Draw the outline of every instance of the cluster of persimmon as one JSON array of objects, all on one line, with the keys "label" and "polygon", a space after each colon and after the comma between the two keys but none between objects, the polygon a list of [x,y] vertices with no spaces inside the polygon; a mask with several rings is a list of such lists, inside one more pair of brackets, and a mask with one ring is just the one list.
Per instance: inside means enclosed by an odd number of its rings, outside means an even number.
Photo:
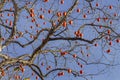
[{"label": "cluster of persimmon", "polygon": [[108,20],[108,17],[105,17],[103,18],[104,22]]},{"label": "cluster of persimmon", "polygon": [[35,16],[34,11],[34,9],[32,7],[30,10],[30,17],[34,18],[33,17]]},{"label": "cluster of persimmon", "polygon": [[[58,18],[58,22],[60,22],[60,17],[65,16],[67,16],[67,12],[57,12],[56,15]],[[62,24],[63,27],[66,27],[67,25],[67,21],[63,21]],[[73,24],[73,20],[69,20],[68,22],[71,26]]]},{"label": "cluster of persimmon", "polygon": [[[62,71],[58,73],[58,76],[63,76],[64,74],[64,72]],[[72,70],[70,69],[67,70],[68,73],[72,73]],[[79,73],[82,74],[84,73],[83,70],[80,70]]]},{"label": "cluster of persimmon", "polygon": [[49,66],[45,69],[48,70],[49,70],[53,67]]},{"label": "cluster of persimmon", "polygon": [[79,30],[74,33],[76,37],[78,37],[82,38],[83,37],[83,33],[79,32],[81,31]]},{"label": "cluster of persimmon", "polygon": [[[8,24],[11,28],[13,24],[13,21],[11,19],[9,22],[7,18],[5,21],[5,24]],[[10,14],[9,12],[7,15],[9,18],[10,16]],[[4,17],[2,13],[0,15],[2,17]],[[14,14],[11,15],[12,16],[14,16]]]},{"label": "cluster of persimmon", "polygon": [[60,72],[59,71],[58,76],[63,76],[64,74],[63,70],[62,72]]},{"label": "cluster of persimmon", "polygon": [[83,68],[83,64],[80,64],[79,62],[77,63],[78,65],[79,66],[82,68]]},{"label": "cluster of persimmon", "polygon": [[36,38],[37,40],[37,36],[31,35],[30,34],[30,38],[35,40]]},{"label": "cluster of persimmon", "polygon": [[21,79],[21,76],[19,75],[14,75],[15,80],[17,80]]},{"label": "cluster of persimmon", "polygon": [[60,53],[62,57],[63,56],[69,53],[65,51],[61,51]]},{"label": "cluster of persimmon", "polygon": [[[64,74],[64,72],[62,71],[58,73],[58,76],[63,76]],[[67,69],[68,74],[69,73],[72,73],[72,70],[71,69]]]},{"label": "cluster of persimmon", "polygon": [[[40,78],[38,76],[35,77],[36,79],[37,80]],[[34,76],[35,74],[33,71],[31,75]],[[30,78],[27,78],[27,80],[30,80]]]},{"label": "cluster of persimmon", "polygon": [[58,12],[56,13],[57,17],[66,16],[67,14],[67,12],[62,12],[64,13],[60,12]]},{"label": "cluster of persimmon", "polygon": [[5,76],[5,72],[3,68],[1,71],[1,76]]},{"label": "cluster of persimmon", "polygon": [[21,72],[24,73],[25,69],[23,66],[23,65],[20,64],[19,69],[20,67]]},{"label": "cluster of persimmon", "polygon": [[[32,8],[28,11],[30,11],[30,17],[32,18],[31,21],[31,22],[35,22],[36,21],[34,17],[35,17],[34,9]],[[27,17],[28,19],[28,16]]]},{"label": "cluster of persimmon", "polygon": [[23,36],[23,32],[18,32],[18,35],[16,35],[11,39],[18,39],[18,38]]},{"label": "cluster of persimmon", "polygon": [[[65,21],[63,21],[62,25],[63,27],[67,27],[67,22]],[[69,20],[68,22],[71,26],[73,24],[73,20]]]}]

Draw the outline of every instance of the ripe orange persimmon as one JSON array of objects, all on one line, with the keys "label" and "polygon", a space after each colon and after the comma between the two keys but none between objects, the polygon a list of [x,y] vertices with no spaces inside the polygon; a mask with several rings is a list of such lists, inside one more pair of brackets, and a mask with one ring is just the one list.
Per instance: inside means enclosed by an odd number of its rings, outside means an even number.
[{"label": "ripe orange persimmon", "polygon": [[89,53],[85,56],[89,57],[91,55]]},{"label": "ripe orange persimmon", "polygon": [[103,26],[99,26],[100,30],[102,27]]},{"label": "ripe orange persimmon", "polygon": [[47,70],[49,70],[48,66],[46,69]]},{"label": "ripe orange persimmon", "polygon": [[60,17],[62,16],[62,13],[61,12],[57,12],[57,16]]},{"label": "ripe orange persimmon", "polygon": [[30,10],[30,13],[34,13],[34,9],[32,7]]},{"label": "ripe orange persimmon", "polygon": [[59,74],[58,72],[58,76],[61,76],[60,72]]},{"label": "ripe orange persimmon", "polygon": [[98,5],[100,4],[96,3],[96,7],[100,6]]},{"label": "ripe orange persimmon", "polygon": [[65,20],[62,24],[63,27],[66,27],[67,25],[66,21]]},{"label": "ripe orange persimmon", "polygon": [[35,22],[35,18],[32,18],[31,22],[33,22],[31,23]]},{"label": "ripe orange persimmon", "polygon": [[105,52],[110,53],[112,51],[109,49]]},{"label": "ripe orange persimmon", "polygon": [[30,13],[30,17],[34,17],[36,15],[34,13]]},{"label": "ripe orange persimmon", "polygon": [[103,18],[104,22],[109,19],[107,18],[107,16],[106,18]]},{"label": "ripe orange persimmon", "polygon": [[83,68],[83,66],[84,65],[80,64],[80,67]]},{"label": "ripe orange persimmon", "polygon": [[83,36],[82,32],[81,34],[80,32],[79,37],[82,38]]},{"label": "ripe orange persimmon", "polygon": [[24,73],[25,72],[25,68],[20,68],[21,72]]},{"label": "ripe orange persimmon", "polygon": [[114,17],[118,16],[117,15],[117,13],[114,13]]},{"label": "ripe orange persimmon", "polygon": [[63,4],[64,4],[64,0],[61,0],[60,3]]},{"label": "ripe orange persimmon", "polygon": [[79,61],[77,64],[80,65]]},{"label": "ripe orange persimmon", "polygon": [[70,73],[73,71],[70,69],[67,70],[69,74]]},{"label": "ripe orange persimmon", "polygon": [[100,22],[100,18],[95,19],[99,22]]},{"label": "ripe orange persimmon", "polygon": [[10,16],[10,13],[8,13],[7,16]]},{"label": "ripe orange persimmon", "polygon": [[41,66],[44,66],[44,63],[42,61]]},{"label": "ripe orange persimmon", "polygon": [[73,20],[70,20],[69,23],[71,26],[73,24]]},{"label": "ripe orange persimmon", "polygon": [[78,7],[77,12],[79,13],[81,11]]},{"label": "ripe orange persimmon", "polygon": [[84,13],[83,18],[87,18],[87,15],[85,14]]},{"label": "ripe orange persimmon", "polygon": [[5,71],[3,69],[1,72],[2,77],[3,76],[5,76]]},{"label": "ripe orange persimmon", "polygon": [[9,26],[12,26],[13,24],[12,20],[11,22],[10,20]]},{"label": "ripe orange persimmon", "polygon": [[33,71],[31,75],[34,76],[34,72]]},{"label": "ripe orange persimmon", "polygon": [[61,56],[67,55],[65,54],[69,54],[68,53],[64,51],[64,52],[59,53],[61,54]]},{"label": "ripe orange persimmon", "polygon": [[40,27],[40,24],[36,24],[37,27]]},{"label": "ripe orange persimmon", "polygon": [[120,39],[116,39],[116,42],[119,43],[120,43]]},{"label": "ripe orange persimmon", "polygon": [[110,24],[112,24],[112,21],[110,21]]},{"label": "ripe orange persimmon", "polygon": [[97,43],[93,45],[96,47],[99,45]]},{"label": "ripe orange persimmon", "polygon": [[63,12],[63,15],[66,16],[67,14],[67,12]]},{"label": "ripe orange persimmon", "polygon": [[64,74],[64,72],[60,72],[59,71],[58,76],[63,76]]},{"label": "ripe orange persimmon", "polygon": [[50,0],[44,0],[44,2],[48,2]]},{"label": "ripe orange persimmon", "polygon": [[88,10],[87,13],[90,13],[90,10]]},{"label": "ripe orange persimmon", "polygon": [[61,72],[60,75],[63,76],[64,74],[64,72]]},{"label": "ripe orange persimmon", "polygon": [[38,80],[38,78],[40,77],[36,76],[36,80]]},{"label": "ripe orange persimmon", "polygon": [[49,15],[51,12],[52,14],[52,10],[48,10]]},{"label": "ripe orange persimmon", "polygon": [[20,76],[18,75],[16,75],[14,76],[15,80],[19,80],[20,78]]},{"label": "ripe orange persimmon", "polygon": [[83,33],[79,32],[81,31],[79,30],[74,33],[76,37],[78,37],[82,38],[83,37]]},{"label": "ripe orange persimmon", "polygon": [[2,37],[1,40],[4,41],[6,39]]},{"label": "ripe orange persimmon", "polygon": [[83,70],[80,70],[80,74],[83,74]]},{"label": "ripe orange persimmon", "polygon": [[110,41],[109,43],[110,47],[112,45],[112,41]]},{"label": "ripe orange persimmon", "polygon": [[113,9],[113,6],[111,5],[110,4],[109,9]]},{"label": "ripe orange persimmon", "polygon": [[75,54],[72,55],[74,59],[75,58],[78,56]]},{"label": "ripe orange persimmon", "polygon": [[40,19],[44,19],[44,15],[40,15],[39,17]]},{"label": "ripe orange persimmon", "polygon": [[111,34],[111,30],[109,28],[107,31],[108,34]]}]

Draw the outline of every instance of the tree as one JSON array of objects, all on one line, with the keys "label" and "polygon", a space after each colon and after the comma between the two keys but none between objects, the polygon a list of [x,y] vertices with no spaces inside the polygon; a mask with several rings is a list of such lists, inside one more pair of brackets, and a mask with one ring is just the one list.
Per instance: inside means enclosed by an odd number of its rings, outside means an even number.
[{"label": "tree", "polygon": [[27,0],[1,0],[0,5],[0,61],[0,65],[1,79],[14,80],[28,80],[32,79],[41,80],[54,80],[52,79],[59,80],[64,78],[71,79],[78,79],[75,77],[79,77],[88,80],[90,76],[94,76],[108,72],[108,67],[119,65],[119,61],[116,59],[119,55],[120,35],[119,20],[120,22],[119,9],[120,11],[119,5],[119,1],[114,1],[110,0],[111,4],[104,2],[108,0],[103,1],[99,0]]}]

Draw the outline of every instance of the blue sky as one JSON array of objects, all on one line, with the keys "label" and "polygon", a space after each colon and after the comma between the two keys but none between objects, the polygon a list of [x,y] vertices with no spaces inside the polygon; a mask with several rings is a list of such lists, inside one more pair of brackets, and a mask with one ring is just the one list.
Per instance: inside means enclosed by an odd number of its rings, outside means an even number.
[{"label": "blue sky", "polygon": [[[120,75],[120,65],[114,66],[108,66],[101,64],[99,64],[99,62],[109,64],[119,64],[120,58],[119,50],[120,46],[120,44],[116,44],[115,40],[113,40],[113,45],[109,47],[108,42],[110,41],[105,41],[105,39],[104,39],[94,42],[98,43],[98,47],[95,47],[94,44],[89,44],[85,42],[81,41],[78,41],[78,44],[85,44],[91,48],[87,51],[85,46],[79,46],[74,50],[70,52],[70,55],[65,55],[64,57],[60,56],[60,52],[55,53],[58,57],[56,58],[58,62],[58,66],[55,66],[55,63],[54,58],[55,58],[52,53],[43,54],[38,57],[35,62],[45,74],[47,72],[46,69],[49,65],[53,68],[57,68],[61,67],[70,68],[78,72],[83,69],[84,73],[84,74],[79,77],[75,77],[71,74],[68,74],[68,73],[64,71],[65,75],[63,76],[57,76],[58,71],[49,75],[48,76],[45,80],[52,80],[53,76],[56,76],[54,80],[85,80],[85,78],[88,78],[88,80],[119,80],[120,78],[119,73]],[[101,22],[99,22],[95,21],[96,18],[105,16],[101,11],[97,10],[96,11],[92,13],[92,12],[89,7],[87,2],[84,0],[79,0],[79,5],[77,6],[66,20],[69,21],[71,18],[74,22],[72,26],[68,24],[68,30],[62,34],[61,35],[61,36],[68,37],[75,37],[74,32],[80,29],[80,31],[84,34],[83,38],[86,39],[90,40],[98,36],[99,35],[94,28],[89,26],[89,25],[83,28],[79,28],[84,24],[88,24],[94,22],[95,24],[102,25],[107,25],[115,29],[115,31],[119,33],[120,28],[118,27],[120,26],[119,21],[114,20],[113,22],[115,22],[113,24],[109,24],[109,20],[108,22],[104,22],[102,19]],[[36,33],[36,30],[40,30],[44,28],[50,28],[52,24],[48,21],[52,18],[53,22],[57,20],[57,16],[53,16],[54,12],[52,14],[48,14],[47,11],[50,7],[53,11],[63,12],[66,11],[70,8],[74,1],[75,0],[65,0],[64,4],[60,5],[59,0],[49,0],[48,4],[41,1],[38,1],[34,7],[36,16],[36,23],[40,24],[40,27],[36,27],[35,23],[31,23],[31,18],[25,19],[27,18],[25,17],[30,15],[24,10],[21,12],[17,23],[17,30],[23,32],[24,34],[26,29],[27,30],[33,35],[37,34]],[[15,57],[27,53],[31,55],[35,48],[36,48],[41,44],[43,39],[47,36],[47,32],[43,32],[33,44],[23,48],[16,44],[12,44],[7,47],[8,48],[3,49],[3,53],[7,53],[12,56]],[[111,15],[112,15],[116,12],[120,17],[120,8],[119,10],[120,4],[120,0],[119,2],[114,0],[95,0],[91,3],[94,8],[96,3],[100,3],[98,8],[104,9],[103,10]],[[50,49],[54,50],[61,49],[64,51],[66,51],[70,49],[68,41],[59,40],[57,41],[52,41],[48,42],[46,46],[42,49]],[[22,37],[15,40],[19,41],[24,44],[25,43],[30,40],[31,40],[30,35],[31,34],[25,34],[23,39]],[[79,59],[75,59],[70,56],[74,54],[76,54],[81,58],[91,64],[87,65],[86,66],[85,62]],[[43,20],[42,20],[37,17],[41,14],[45,15],[45,19]],[[26,73],[29,73],[25,76],[30,77],[31,73],[27,67],[26,69]],[[110,48],[112,50],[110,54],[106,54],[106,50]],[[79,62],[85,67],[81,68],[75,63]],[[12,17],[8,17],[6,16],[5,18],[1,18],[5,21],[5,19],[9,19],[9,20],[13,19]],[[112,10],[108,9],[108,5],[113,5],[113,9]],[[105,69],[104,73],[98,73],[97,76],[95,73]],[[6,4],[5,9],[10,8],[11,4]],[[82,9],[80,13],[75,13],[78,8]],[[56,34],[65,28],[61,27],[55,34]],[[19,5],[22,6],[24,5],[24,2],[20,1]],[[99,31],[104,31],[107,29],[101,29],[95,28]],[[75,41],[73,41],[71,46],[77,45]],[[86,19],[83,18],[83,14],[84,14],[88,15]],[[40,65],[42,62],[46,63],[44,67]],[[47,12],[40,11],[40,8],[42,8]],[[64,66],[65,61],[65,57],[67,61],[66,66]],[[95,74],[95,75],[89,76],[85,76],[88,74]],[[5,29],[3,29],[2,33],[5,34]],[[84,54],[84,55],[81,54],[81,50],[83,50]],[[87,54],[91,55],[89,56],[91,57],[86,57]],[[88,14],[87,11],[90,11],[91,14]],[[34,80],[35,76],[30,79]],[[42,24],[46,21],[46,25]],[[30,26],[34,26],[31,30]],[[7,39],[8,35],[4,35]],[[27,7],[31,9],[31,6]],[[92,64],[90,63],[94,63],[95,64]],[[96,64],[97,61],[98,64]],[[54,3],[53,5],[51,4]]]}]

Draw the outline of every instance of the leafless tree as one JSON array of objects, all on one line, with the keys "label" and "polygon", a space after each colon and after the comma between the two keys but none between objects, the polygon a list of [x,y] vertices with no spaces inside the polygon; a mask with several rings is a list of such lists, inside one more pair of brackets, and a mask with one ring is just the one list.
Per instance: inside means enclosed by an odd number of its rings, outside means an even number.
[{"label": "leafless tree", "polygon": [[5,80],[9,80],[13,79],[18,80],[29,80],[34,78],[42,80],[55,80],[60,78],[60,76],[67,78],[74,78],[79,77],[88,80],[88,76],[93,76],[101,74],[106,73],[110,67],[119,65],[119,61],[116,59],[119,55],[120,35],[119,29],[120,23],[119,25],[120,19],[119,12],[120,10],[119,1],[114,1],[117,3],[106,4],[108,3],[104,2],[108,0],[1,0],[0,3],[0,71],[1,73],[0,78]]}]

